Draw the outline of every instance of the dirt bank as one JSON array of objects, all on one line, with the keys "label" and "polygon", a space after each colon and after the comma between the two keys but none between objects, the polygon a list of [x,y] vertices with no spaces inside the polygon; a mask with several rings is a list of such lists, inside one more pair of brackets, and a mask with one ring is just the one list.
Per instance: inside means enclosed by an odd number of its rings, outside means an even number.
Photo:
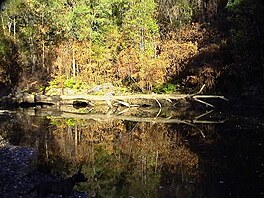
[{"label": "dirt bank", "polygon": [[[19,192],[26,192],[35,185],[41,182],[51,180],[55,181],[63,178],[58,175],[50,175],[43,173],[39,171],[34,167],[33,162],[36,157],[36,152],[31,148],[15,146],[8,144],[8,142],[4,140],[0,137],[0,197],[7,198],[20,197],[16,194]],[[87,198],[89,197],[87,193],[83,193],[75,191],[71,197]],[[25,197],[38,197],[34,193]],[[59,196],[52,195],[48,197],[54,198]]]}]

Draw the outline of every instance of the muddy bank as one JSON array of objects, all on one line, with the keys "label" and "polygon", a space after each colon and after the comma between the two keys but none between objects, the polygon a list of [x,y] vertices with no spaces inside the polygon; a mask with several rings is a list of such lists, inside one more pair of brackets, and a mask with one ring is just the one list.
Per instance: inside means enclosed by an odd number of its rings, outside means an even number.
[{"label": "muddy bank", "polygon": [[[15,146],[11,145],[0,137],[0,197],[7,198],[19,197],[16,193],[26,192],[37,184],[46,181],[51,181],[49,180],[55,181],[63,179],[60,175],[50,175],[39,171],[35,168],[33,163],[36,158],[37,153],[33,149],[25,147]],[[87,193],[74,191],[71,197],[88,198],[89,196]],[[22,197],[28,198],[31,197],[37,197],[35,193]],[[48,197],[56,198],[61,196],[52,195]]]}]

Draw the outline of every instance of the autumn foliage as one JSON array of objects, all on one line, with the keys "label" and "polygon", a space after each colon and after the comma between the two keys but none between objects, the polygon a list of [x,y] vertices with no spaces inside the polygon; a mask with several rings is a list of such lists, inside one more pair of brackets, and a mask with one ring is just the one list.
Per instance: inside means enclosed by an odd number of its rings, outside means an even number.
[{"label": "autumn foliage", "polygon": [[[42,2],[37,0],[29,1],[14,1],[7,2],[1,11],[1,43],[0,48],[1,66],[0,70],[3,75],[1,81],[5,86],[22,91],[39,91],[44,87],[57,84],[59,86],[64,86],[64,81],[70,79],[82,82],[91,86],[110,82],[119,87],[126,87],[133,91],[150,92],[156,88],[170,83],[184,89],[180,91],[193,91],[206,84],[206,91],[225,90],[233,87],[228,78],[235,78],[243,87],[251,83],[244,83],[243,80],[248,81],[256,74],[257,78],[252,80],[259,85],[264,78],[260,74],[263,70],[263,50],[257,40],[261,38],[261,17],[257,18],[261,13],[262,5],[259,1],[251,5],[250,0],[230,2],[224,1],[175,1],[151,0],[143,1],[127,0],[69,1],[61,0]],[[17,65],[14,75],[8,68],[12,67],[12,62]],[[255,21],[255,25],[251,26],[251,21]],[[14,50],[10,53],[10,44]],[[252,46],[258,46],[254,51]]]}]

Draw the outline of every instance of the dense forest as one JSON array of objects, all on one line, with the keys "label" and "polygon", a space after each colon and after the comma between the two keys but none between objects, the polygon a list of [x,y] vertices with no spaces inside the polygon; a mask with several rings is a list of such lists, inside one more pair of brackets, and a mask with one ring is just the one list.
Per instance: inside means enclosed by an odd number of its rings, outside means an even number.
[{"label": "dense forest", "polygon": [[[176,197],[254,197],[263,196],[263,148],[264,54],[264,0],[0,0],[0,169],[0,192],[8,197],[16,197],[15,193],[28,191],[33,185],[51,178],[55,174],[64,176],[74,173],[80,165],[88,180],[77,188],[88,193],[93,197]],[[191,108],[172,102],[168,95],[184,95],[187,102],[203,92],[203,96],[215,96],[230,99],[231,103],[242,102],[237,105],[224,106],[228,111]],[[28,96],[34,103],[38,102],[36,97],[47,99],[43,104],[38,104],[41,108],[4,108],[5,99],[10,100],[18,96]],[[158,108],[152,108],[149,101],[133,103],[128,98],[136,95],[143,99],[152,99]],[[94,105],[89,98],[79,98],[83,93],[93,98],[103,98],[103,103],[108,105]],[[46,108],[51,103],[50,98],[65,100],[54,107]],[[90,93],[96,88],[105,86],[110,94],[103,92]],[[256,108],[249,108],[244,102],[254,103]],[[21,107],[27,107],[24,100],[19,101]],[[86,103],[85,108],[79,108],[78,104]],[[162,102],[174,105],[168,108]],[[211,104],[202,101],[207,107]]]},{"label": "dense forest", "polygon": [[176,91],[187,92],[199,89],[205,83],[207,92],[230,95],[249,96],[263,93],[264,69],[263,38],[264,8],[262,0],[126,0],[27,0],[8,0],[1,3],[0,16],[0,95],[24,91],[31,92],[41,92],[46,88],[67,87],[77,89],[81,87],[90,87],[109,82],[125,91],[140,92],[146,93],[151,92],[171,92]]}]

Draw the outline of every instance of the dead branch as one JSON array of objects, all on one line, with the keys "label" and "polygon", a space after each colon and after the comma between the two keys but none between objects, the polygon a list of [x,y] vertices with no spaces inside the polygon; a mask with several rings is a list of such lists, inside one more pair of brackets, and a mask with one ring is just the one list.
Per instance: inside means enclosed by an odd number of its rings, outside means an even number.
[{"label": "dead branch", "polygon": [[194,100],[198,102],[206,105],[214,108],[214,105],[211,104],[196,98],[193,98]]}]

